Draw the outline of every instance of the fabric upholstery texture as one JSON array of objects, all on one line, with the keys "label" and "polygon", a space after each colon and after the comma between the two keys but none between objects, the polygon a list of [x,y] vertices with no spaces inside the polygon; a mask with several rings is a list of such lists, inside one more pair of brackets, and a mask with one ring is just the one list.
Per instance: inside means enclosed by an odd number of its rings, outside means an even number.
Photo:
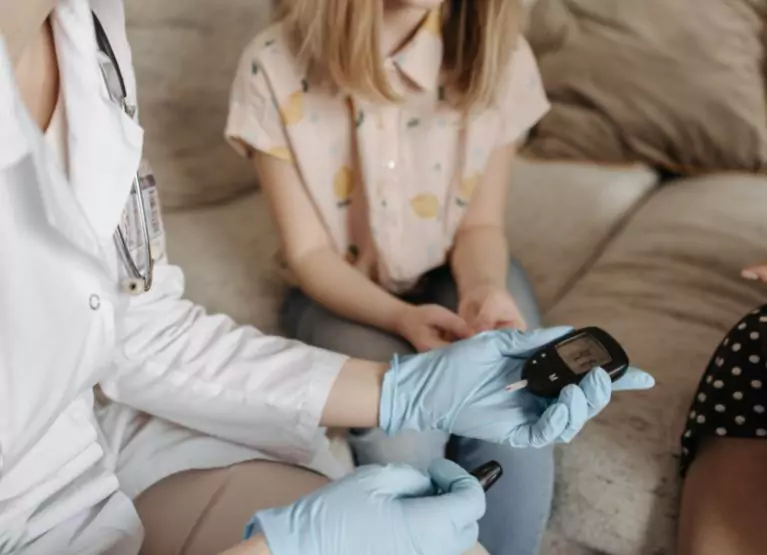
[{"label": "fabric upholstery texture", "polygon": [[244,195],[236,200],[221,204],[182,211],[167,211],[164,222],[168,238],[168,253],[170,260],[184,268],[187,284],[187,295],[213,312],[223,313],[242,323],[251,323],[267,334],[279,332],[278,313],[285,287],[273,256],[279,246],[266,201],[259,192]]},{"label": "fabric upholstery texture", "polygon": [[767,106],[765,102],[764,61],[765,0],[709,0],[703,5],[697,0],[645,0],[641,2],[616,2],[612,0],[538,0],[531,11],[527,35],[538,57],[546,88],[554,108],[538,127],[526,151],[546,159],[577,159],[613,163],[640,162],[686,174],[724,170],[765,171],[767,167]]},{"label": "fabric upholstery texture", "polygon": [[586,269],[627,215],[658,184],[658,175],[641,165],[621,166],[605,166],[568,162],[552,163],[520,159],[516,162],[510,184],[507,217],[507,234],[511,252],[524,265],[534,286],[543,311],[552,305]]},{"label": "fabric upholstery texture", "polygon": [[257,188],[255,175],[248,162],[239,158],[222,138],[228,109],[229,93],[239,57],[244,47],[272,19],[272,0],[228,0],[221,2],[206,0],[167,1],[131,0],[125,4],[128,32],[139,82],[141,120],[146,132],[146,153],[161,183],[161,200],[166,208],[189,207],[224,201]]},{"label": "fabric upholstery texture", "polygon": [[767,219],[763,216],[767,198],[767,178],[748,175],[727,174],[670,183],[654,194],[610,244],[591,269],[546,316],[549,322],[576,326],[596,325],[608,330],[623,344],[633,363],[653,373],[659,382],[652,392],[622,395],[571,444],[560,451],[558,494],[551,530],[569,539],[614,555],[672,553],[677,513],[679,440],[694,391],[712,353],[729,328],[745,313],[763,303],[767,287],[740,279],[740,268],[767,258]]}]

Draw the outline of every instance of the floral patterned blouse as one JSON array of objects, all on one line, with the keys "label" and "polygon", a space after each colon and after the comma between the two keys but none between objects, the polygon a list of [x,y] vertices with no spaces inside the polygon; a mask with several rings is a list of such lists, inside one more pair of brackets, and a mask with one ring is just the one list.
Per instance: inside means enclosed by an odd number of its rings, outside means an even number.
[{"label": "floral patterned blouse", "polygon": [[500,83],[497,103],[483,111],[466,117],[448,105],[440,82],[443,51],[438,11],[433,12],[426,18],[412,38],[386,65],[394,89],[403,92],[403,102],[383,104],[334,92],[329,87],[309,85],[305,67],[292,53],[280,23],[270,27],[251,42],[242,56],[232,91],[226,136],[237,150],[247,157],[254,148],[294,164],[338,253],[391,292],[407,292],[423,274],[445,263],[457,229],[494,150],[519,140],[550,108],[530,46],[521,38]]}]

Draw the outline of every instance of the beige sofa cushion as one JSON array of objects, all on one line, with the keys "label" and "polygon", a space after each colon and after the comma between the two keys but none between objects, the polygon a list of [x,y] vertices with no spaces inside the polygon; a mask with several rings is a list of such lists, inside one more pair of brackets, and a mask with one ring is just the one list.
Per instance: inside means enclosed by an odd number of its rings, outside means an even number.
[{"label": "beige sofa cushion", "polygon": [[598,325],[612,332],[623,344],[633,362],[657,376],[657,388],[649,393],[623,394],[570,445],[561,450],[558,497],[552,525],[556,533],[603,552],[618,555],[672,553],[678,490],[677,464],[678,442],[695,388],[715,347],[732,324],[767,298],[767,287],[739,279],[740,268],[767,258],[767,178],[733,174],[672,183],[655,194],[605,252],[592,269],[547,315],[550,322],[577,326]]},{"label": "beige sofa cushion", "polygon": [[156,172],[164,205],[168,208],[195,206],[228,199],[257,186],[254,173],[247,162],[236,155],[223,139],[230,89],[238,60],[245,46],[271,19],[271,0],[228,0],[221,2],[206,0],[131,0],[125,3],[128,33],[134,55],[142,122],[146,132],[146,153]]},{"label": "beige sofa cushion", "polygon": [[278,333],[278,309],[285,289],[273,260],[278,244],[266,202],[261,193],[256,192],[242,196],[231,202],[205,208],[166,212],[164,220],[167,235],[169,259],[185,271],[187,296],[212,311],[226,314],[240,323],[254,325],[265,333]]},{"label": "beige sofa cushion", "polygon": [[570,287],[600,252],[615,230],[638,203],[653,190],[658,180],[655,173],[640,165],[611,167],[585,163],[553,162],[539,162],[521,159],[517,163],[512,177],[507,220],[507,233],[512,254],[520,259],[534,285],[542,307],[549,307]]},{"label": "beige sofa cushion", "polygon": [[611,0],[538,0],[530,16],[528,37],[537,55],[553,109],[540,123],[527,152],[549,159],[565,158],[620,163],[637,161],[683,173],[732,169],[751,171],[767,170],[767,110],[764,81],[764,12],[767,0],[708,0],[701,5],[701,0],[649,0],[626,2]]}]

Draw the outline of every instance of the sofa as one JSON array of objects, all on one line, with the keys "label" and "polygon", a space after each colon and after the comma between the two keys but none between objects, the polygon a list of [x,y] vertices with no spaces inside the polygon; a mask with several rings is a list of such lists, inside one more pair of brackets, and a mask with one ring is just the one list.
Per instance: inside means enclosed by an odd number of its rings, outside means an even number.
[{"label": "sofa", "polygon": [[[543,126],[545,142],[526,150],[517,163],[510,184],[507,233],[512,250],[529,272],[547,323],[604,327],[624,345],[633,363],[655,375],[658,387],[646,393],[623,393],[570,444],[559,447],[556,498],[543,555],[671,555],[674,551],[680,481],[678,473],[679,438],[700,376],[719,341],[734,322],[764,299],[767,287],[740,279],[740,268],[767,258],[767,178],[757,166],[720,159],[721,170],[682,172],[656,169],[645,149],[635,156],[628,148],[606,160],[589,159],[551,139],[551,124]],[[127,3],[127,17],[138,74],[142,118],[147,131],[146,154],[155,167],[162,193],[170,259],[186,271],[188,296],[208,308],[270,333],[279,333],[276,316],[283,289],[273,258],[277,242],[266,204],[248,165],[229,152],[222,138],[229,83],[242,45],[269,19],[271,1],[227,0],[227,10],[213,10],[204,0],[164,2],[135,0]],[[684,159],[684,168],[699,161]]]}]

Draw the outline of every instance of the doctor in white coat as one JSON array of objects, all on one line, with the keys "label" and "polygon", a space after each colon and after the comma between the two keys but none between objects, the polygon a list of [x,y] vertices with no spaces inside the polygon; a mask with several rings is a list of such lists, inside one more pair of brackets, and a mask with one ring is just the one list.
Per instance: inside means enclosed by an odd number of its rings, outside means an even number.
[{"label": "doctor in white coat", "polygon": [[[610,380],[599,370],[552,402],[520,392],[508,395],[502,387],[519,375],[518,357],[559,335],[563,329],[527,334],[493,332],[388,366],[355,360],[234,325],[227,317],[210,315],[184,299],[182,270],[167,263],[154,182],[142,165],[142,180],[154,270],[151,281],[135,278],[115,237],[119,228],[144,278],[150,274],[132,181],[141,164],[142,131],[133,113],[135,89],[121,0],[0,0],[0,373],[0,554],[116,554],[159,553],[270,553],[280,555],[390,554],[395,552],[457,554],[476,539],[476,522],[484,510],[481,489],[464,471],[441,461],[430,477],[408,469],[369,468],[290,506],[290,510],[259,512],[249,528],[250,542],[236,546],[252,513],[289,502],[340,474],[320,426],[381,427],[393,434],[406,429],[434,428],[526,447],[568,440],[610,400]],[[124,79],[126,106],[118,106],[103,70],[110,73],[96,39],[92,9],[105,29]],[[615,389],[650,387],[652,379],[634,370]],[[380,503],[412,503],[413,497],[428,504],[410,512],[389,510]]]}]

